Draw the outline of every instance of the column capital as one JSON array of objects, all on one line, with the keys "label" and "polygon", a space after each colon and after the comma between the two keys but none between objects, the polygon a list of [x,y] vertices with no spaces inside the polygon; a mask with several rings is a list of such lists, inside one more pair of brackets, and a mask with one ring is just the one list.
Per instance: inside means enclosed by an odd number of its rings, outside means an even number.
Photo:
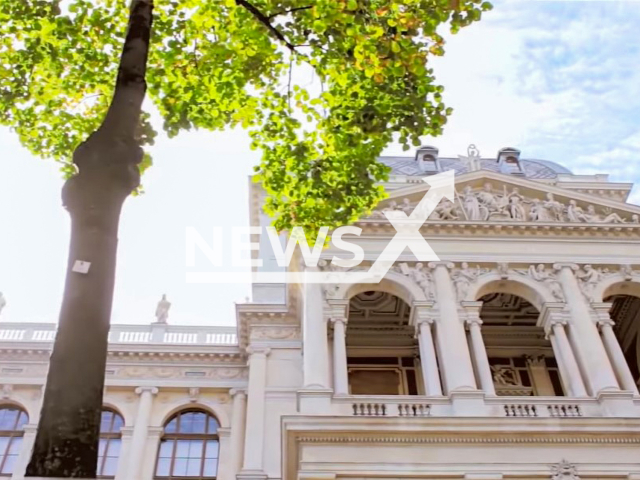
[{"label": "column capital", "polygon": [[553,265],[553,269],[558,271],[564,269],[569,269],[573,271],[578,271],[580,267],[577,264],[568,262],[562,262],[558,263],[554,263]]},{"label": "column capital", "polygon": [[547,338],[554,333],[555,326],[556,327],[564,328],[568,323],[567,319],[560,317],[550,317],[544,326],[545,335]]},{"label": "column capital", "polygon": [[157,387],[145,386],[139,386],[141,387],[137,387],[134,391],[136,395],[141,395],[146,392],[148,392],[152,395],[154,395],[158,394],[159,390]]},{"label": "column capital", "polygon": [[430,262],[428,263],[428,267],[432,269],[435,269],[439,267],[443,267],[447,269],[453,269],[455,265],[453,262],[449,261],[436,261],[434,262]]},{"label": "column capital", "polygon": [[476,325],[479,327],[483,324],[483,322],[480,317],[469,317],[465,319],[465,324],[470,327]]},{"label": "column capital", "polygon": [[233,398],[235,399],[236,397],[239,398],[246,397],[247,393],[245,389],[237,388],[233,388],[229,390],[229,395]]},{"label": "column capital", "polygon": [[246,349],[247,355],[248,353],[251,357],[256,356],[263,356],[267,357],[271,352],[271,349],[267,347],[253,345],[249,345]]},{"label": "column capital", "polygon": [[433,302],[421,302],[420,301],[421,305],[417,305],[418,302],[414,302],[412,306],[411,312],[411,316],[408,322],[416,326],[416,331],[419,331],[419,326],[423,324],[427,324],[431,325],[435,322],[439,314],[437,310],[433,309]]},{"label": "column capital", "polygon": [[335,325],[337,323],[342,323],[346,328],[347,322],[348,324],[348,319],[344,317],[333,317],[329,319],[330,323],[334,324]]}]

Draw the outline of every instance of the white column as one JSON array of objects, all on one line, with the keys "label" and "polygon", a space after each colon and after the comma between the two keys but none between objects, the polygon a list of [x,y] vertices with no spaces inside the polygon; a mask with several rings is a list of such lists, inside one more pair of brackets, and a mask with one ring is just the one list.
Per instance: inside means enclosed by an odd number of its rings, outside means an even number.
[{"label": "white column", "polygon": [[571,328],[572,341],[577,359],[581,366],[586,377],[586,381],[593,396],[602,391],[619,390],[619,386],[596,325],[591,318],[590,307],[579,286],[574,272],[578,267],[574,264],[567,264],[563,263],[553,265],[558,272],[558,278],[562,286],[571,316],[570,328]]},{"label": "white column", "polygon": [[[323,313],[323,296],[320,284],[305,282],[303,288],[304,295],[303,326],[303,365],[304,387],[310,388],[329,389],[329,361],[327,323]],[[315,267],[307,268],[307,272],[313,273],[319,270]]]},{"label": "white column", "polygon": [[231,465],[232,477],[233,479],[242,468],[246,412],[246,391],[238,389],[232,389],[230,393],[233,398],[231,425],[231,457],[230,461]]},{"label": "white column", "polygon": [[10,479],[14,480],[23,480],[25,477],[26,468],[30,459],[35,441],[37,429],[37,424],[29,424],[24,426],[24,431],[20,454],[19,455],[14,467],[14,472]]},{"label": "white column", "polygon": [[620,384],[624,390],[633,392],[636,396],[639,394],[638,389],[630,370],[620,345],[613,330],[614,323],[611,319],[607,320],[599,320],[598,324],[600,328],[602,339]]},{"label": "white column", "polygon": [[346,343],[346,318],[338,317],[330,319],[334,326],[333,334],[333,364],[334,394],[339,395],[347,395],[349,391]]},{"label": "white column", "polygon": [[551,318],[548,323],[547,330],[547,335],[551,340],[554,352],[565,387],[568,391],[569,396],[576,397],[583,397],[587,396],[581,373],[575,358],[570,344],[565,331],[566,319]]},{"label": "white column", "polygon": [[265,417],[265,398],[267,363],[267,357],[271,350],[267,348],[250,346],[246,349],[249,355],[248,406],[246,416],[245,438],[244,449],[243,473],[262,473],[263,465],[263,456]]},{"label": "white column", "polygon": [[458,315],[458,306],[454,289],[451,280],[448,269],[453,267],[452,262],[430,262],[429,267],[433,269],[436,291],[437,306],[439,313],[439,317],[436,323],[436,335],[438,344],[439,362],[440,367],[443,372],[448,393],[458,390],[476,390],[476,384],[464,326]]},{"label": "white column", "polygon": [[128,474],[127,478],[133,480],[140,480],[143,474],[142,467],[145,463],[140,461],[144,457],[147,441],[149,424],[153,402],[153,398],[158,392],[157,387],[138,387],[135,391],[139,398],[137,413],[134,421],[133,430],[128,456]]},{"label": "white column", "polygon": [[488,395],[496,395],[493,379],[487,353],[481,331],[482,320],[478,316],[474,316],[467,319],[467,325],[469,330],[469,334],[471,342],[471,348],[474,358],[481,389]]},{"label": "white column", "polygon": [[434,318],[421,316],[417,318],[416,332],[418,337],[422,374],[425,393],[428,396],[442,396],[442,388],[439,374],[433,337],[431,329],[434,322]]}]

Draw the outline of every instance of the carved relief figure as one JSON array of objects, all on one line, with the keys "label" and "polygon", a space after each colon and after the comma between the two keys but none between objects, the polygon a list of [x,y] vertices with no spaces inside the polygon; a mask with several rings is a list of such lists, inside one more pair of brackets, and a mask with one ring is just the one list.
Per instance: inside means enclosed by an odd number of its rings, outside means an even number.
[{"label": "carved relief figure", "polygon": [[545,285],[556,299],[562,301],[564,298],[562,288],[556,278],[555,274],[551,272],[547,272],[545,267],[542,263],[536,266],[530,264],[528,271],[528,275],[535,280],[544,283]]},{"label": "carved relief figure", "polygon": [[455,204],[451,201],[447,199],[443,199],[433,211],[429,218],[431,220],[457,220],[459,217],[457,213],[457,208]]},{"label": "carved relief figure", "polygon": [[471,186],[466,186],[463,191],[463,203],[466,214],[468,220],[475,220],[473,221],[483,220],[483,216],[480,211],[480,205],[477,197],[472,191]]},{"label": "carved relief figure", "polygon": [[542,201],[538,199],[533,199],[531,208],[529,214],[529,220],[534,221],[548,222],[553,220],[551,213]]},{"label": "carved relief figure", "polygon": [[602,276],[602,273],[598,270],[592,267],[592,265],[585,265],[583,268],[585,272],[577,272],[576,277],[578,278],[580,287],[584,295],[591,301],[593,301],[593,295],[594,291]]},{"label": "carved relief figure", "polygon": [[466,298],[471,282],[472,284],[482,272],[479,267],[475,271],[471,270],[467,262],[463,262],[460,269],[455,270],[452,276],[454,285],[456,290],[457,299],[461,301]]},{"label": "carved relief figure", "polygon": [[555,200],[554,195],[549,192],[546,196],[547,200],[543,204],[546,210],[550,211],[551,213],[549,220],[555,219],[557,221],[564,221],[564,216],[565,206],[561,203]]},{"label": "carved relief figure", "polygon": [[492,365],[491,368],[494,384],[498,385],[513,386],[521,386],[517,378],[516,373],[513,368],[507,366],[501,365]]},{"label": "carved relief figure", "polygon": [[432,276],[427,270],[423,263],[418,263],[413,267],[411,267],[405,263],[400,263],[400,271],[404,275],[406,275],[419,285],[428,300],[433,301],[435,300],[435,294]]},{"label": "carved relief figure", "polygon": [[524,207],[521,203],[524,201],[524,197],[519,193],[519,189],[514,187],[511,194],[508,195],[509,205],[509,213],[512,219],[521,221],[526,219],[526,215]]},{"label": "carved relief figure", "polygon": [[492,192],[492,187],[490,183],[486,183],[483,188],[483,190],[478,193],[477,196],[479,202],[482,215],[482,220],[486,220],[490,218],[491,213],[497,212],[500,208],[498,204],[497,197]]},{"label": "carved relief figure", "polygon": [[582,208],[578,206],[575,200],[570,200],[569,205],[567,208],[567,216],[570,222],[587,222],[587,217],[586,217]]}]

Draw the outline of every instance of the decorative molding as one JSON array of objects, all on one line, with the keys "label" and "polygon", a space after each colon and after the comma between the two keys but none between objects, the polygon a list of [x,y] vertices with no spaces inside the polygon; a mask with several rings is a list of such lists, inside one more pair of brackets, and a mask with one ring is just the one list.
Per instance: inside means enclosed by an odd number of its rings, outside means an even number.
[{"label": "decorative molding", "polygon": [[409,436],[376,436],[372,435],[366,436],[299,436],[298,441],[306,443],[335,443],[346,444],[355,443],[374,444],[378,443],[405,444],[514,444],[603,444],[640,444],[640,436],[634,437],[594,436],[557,436],[548,434],[543,436],[476,436],[452,436],[448,437],[440,436],[417,437]]},{"label": "decorative molding", "polygon": [[288,325],[282,325],[280,326],[253,326],[249,336],[250,340],[299,340],[301,337],[300,329],[296,326]]},{"label": "decorative molding", "polygon": [[[458,220],[469,221],[512,223],[528,222],[543,223],[598,224],[612,225],[625,224],[640,225],[640,215],[626,212],[625,218],[610,207],[601,207],[598,211],[595,206],[581,201],[581,207],[575,199],[569,199],[568,203],[558,202],[551,191],[537,197],[522,195],[518,187],[513,187],[509,193],[503,184],[503,192],[495,192],[491,183],[485,183],[483,188],[475,190],[468,184],[457,197],[456,203],[444,198],[427,219],[433,221],[454,221]],[[385,212],[401,211],[409,216],[418,204],[405,197],[400,203],[394,200],[388,201],[382,209],[373,211],[369,218],[374,219],[386,219]]]},{"label": "decorative molding", "polygon": [[575,466],[567,461],[564,458],[561,462],[551,467],[552,475],[552,480],[580,480],[580,478],[577,474],[577,470]]}]

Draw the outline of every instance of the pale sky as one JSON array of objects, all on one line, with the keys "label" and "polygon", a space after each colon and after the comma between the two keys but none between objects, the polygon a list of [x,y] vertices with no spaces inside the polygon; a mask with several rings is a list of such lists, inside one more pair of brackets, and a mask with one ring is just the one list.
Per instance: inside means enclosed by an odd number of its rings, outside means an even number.
[{"label": "pale sky", "polygon": [[[444,58],[433,61],[438,82],[445,86],[445,103],[455,109],[442,137],[423,142],[439,147],[441,156],[464,154],[469,143],[475,143],[484,157],[492,157],[504,146],[520,147],[523,158],[541,158],[558,162],[578,173],[610,173],[613,180],[640,182],[640,36],[636,30],[640,22],[640,2],[502,0],[478,23],[449,38]],[[171,140],[161,135],[152,151],[155,164],[143,178],[146,194],[126,201],[121,223],[118,268],[112,322],[117,323],[148,323],[154,320],[155,305],[164,292],[173,304],[168,322],[175,324],[231,325],[235,322],[234,303],[250,295],[250,285],[195,285],[185,283],[185,229],[188,225],[209,233],[214,226],[226,227],[248,225],[248,176],[260,153],[249,150],[249,140],[242,131],[204,132],[185,134]],[[57,321],[67,253],[69,219],[60,202],[61,177],[54,162],[34,158],[20,146],[14,133],[0,128],[0,288],[8,302],[0,321]],[[386,153],[403,154],[400,148],[392,145]],[[631,201],[640,204],[640,194],[635,188]]]}]

